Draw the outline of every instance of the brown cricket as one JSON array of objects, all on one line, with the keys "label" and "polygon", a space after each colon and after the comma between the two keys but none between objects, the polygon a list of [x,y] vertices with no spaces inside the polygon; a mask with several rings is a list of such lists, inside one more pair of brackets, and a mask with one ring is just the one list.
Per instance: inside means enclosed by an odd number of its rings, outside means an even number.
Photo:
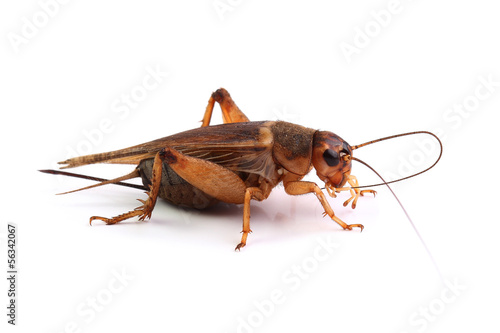
[{"label": "brown cricket", "polygon": [[[100,181],[100,183],[67,193],[109,184],[115,184],[143,188],[139,185],[123,183],[124,180],[140,177],[147,192],[147,200],[139,200],[142,205],[126,213],[110,218],[92,216],[89,221],[100,220],[111,225],[138,215],[140,221],[150,218],[158,197],[179,206],[203,209],[220,202],[232,204],[243,204],[243,227],[241,240],[235,249],[239,250],[245,246],[250,229],[250,200],[264,201],[276,185],[282,182],[287,195],[314,193],[323,207],[325,216],[327,215],[344,229],[363,228],[362,224],[347,224],[335,215],[322,190],[316,183],[301,180],[314,168],[318,177],[322,180],[329,195],[334,198],[339,191],[350,191],[351,197],[344,203],[344,207],[351,202],[354,209],[360,195],[377,192],[370,190],[360,190],[356,177],[351,174],[351,161],[357,159],[352,156],[353,150],[366,145],[399,136],[422,133],[434,135],[424,131],[401,134],[372,141],[352,147],[336,134],[326,131],[321,131],[282,121],[263,121],[251,122],[236,105],[226,90],[221,87],[211,95],[200,127],[135,146],[115,151],[72,158],[58,163],[63,164],[62,169],[97,163],[133,164],[137,167],[129,174],[110,180],[51,170],[39,170],[49,173],[80,177]],[[209,126],[215,102],[220,104],[224,124]],[[431,167],[417,174],[427,171],[435,165],[437,160]]]}]

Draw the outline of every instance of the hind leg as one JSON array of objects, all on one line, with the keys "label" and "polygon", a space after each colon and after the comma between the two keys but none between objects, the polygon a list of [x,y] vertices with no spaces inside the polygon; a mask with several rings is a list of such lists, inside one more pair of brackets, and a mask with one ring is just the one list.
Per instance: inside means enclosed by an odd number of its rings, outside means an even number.
[{"label": "hind leg", "polygon": [[135,216],[139,216],[139,220],[150,218],[160,189],[163,163],[168,164],[171,169],[180,177],[193,186],[220,201],[228,203],[239,204],[244,204],[243,213],[243,227],[241,240],[235,250],[239,250],[246,245],[247,238],[250,231],[250,204],[251,200],[256,200],[260,201],[266,199],[273,188],[265,183],[261,184],[261,187],[246,187],[245,183],[232,171],[212,162],[197,158],[185,155],[172,148],[166,147],[159,152],[155,157],[153,167],[152,178],[147,200],[140,200],[143,205],[131,211],[112,218],[96,217],[98,216],[91,217],[90,222],[97,219],[103,221],[107,224],[114,224]]},{"label": "hind leg", "polygon": [[151,183],[149,191],[147,192],[148,198],[145,200],[138,199],[143,205],[140,206],[129,212],[116,216],[112,218],[107,218],[96,216],[92,216],[90,219],[90,224],[95,220],[99,220],[103,221],[107,224],[115,224],[117,223],[135,216],[139,216],[139,220],[142,221],[146,219],[146,218],[150,218],[156,202],[160,188],[161,183],[162,171],[162,167],[164,156],[161,151],[155,155],[153,167]]},{"label": "hind leg", "polygon": [[247,122],[249,121],[248,117],[239,109],[232,99],[228,92],[224,88],[220,88],[212,94],[209,100],[202,122],[202,127],[209,126],[215,102],[219,103],[222,111],[223,121],[224,123]]},{"label": "hind leg", "polygon": [[95,216],[90,218],[90,223],[96,219],[103,221],[107,224],[114,224],[132,217],[139,216],[140,221],[150,218],[160,190],[162,174],[163,163],[167,163],[176,174],[195,187],[218,200],[228,203],[244,203],[246,187],[243,181],[233,172],[215,163],[185,155],[172,148],[166,147],[156,154],[153,164],[150,190],[147,192],[148,196],[147,200],[138,200],[144,204],[131,211],[112,218],[107,218]]}]

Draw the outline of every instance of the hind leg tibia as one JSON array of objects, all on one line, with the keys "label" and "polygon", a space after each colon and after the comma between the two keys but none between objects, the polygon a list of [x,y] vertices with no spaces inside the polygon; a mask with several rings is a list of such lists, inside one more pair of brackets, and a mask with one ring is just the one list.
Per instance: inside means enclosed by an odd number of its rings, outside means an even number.
[{"label": "hind leg tibia", "polygon": [[209,126],[215,102],[219,103],[222,111],[223,122],[226,123],[245,122],[249,121],[248,117],[239,109],[232,99],[228,92],[224,88],[220,88],[212,94],[209,100],[202,122],[202,127]]}]

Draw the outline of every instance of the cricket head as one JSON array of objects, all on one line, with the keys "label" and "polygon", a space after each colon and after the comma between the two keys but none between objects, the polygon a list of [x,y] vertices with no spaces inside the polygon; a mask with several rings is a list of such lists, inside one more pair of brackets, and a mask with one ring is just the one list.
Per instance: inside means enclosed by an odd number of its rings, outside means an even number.
[{"label": "cricket head", "polygon": [[333,193],[334,188],[339,188],[344,186],[351,171],[351,162],[352,148],[348,143],[334,133],[326,131],[319,131],[314,134],[312,162],[318,176],[321,180],[325,182],[325,186],[329,192]]}]

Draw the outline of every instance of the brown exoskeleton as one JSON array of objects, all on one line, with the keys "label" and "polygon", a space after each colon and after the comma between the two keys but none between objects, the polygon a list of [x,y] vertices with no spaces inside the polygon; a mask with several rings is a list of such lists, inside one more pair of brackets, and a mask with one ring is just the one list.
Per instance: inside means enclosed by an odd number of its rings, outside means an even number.
[{"label": "brown exoskeleton", "polygon": [[[316,183],[302,180],[314,167],[318,176],[322,180],[329,195],[335,197],[335,192],[350,191],[351,197],[344,204],[351,202],[354,209],[359,196],[368,193],[376,193],[372,190],[359,190],[358,182],[351,172],[352,151],[360,146],[352,147],[333,132],[321,131],[282,121],[265,121],[251,122],[235,104],[226,90],[221,88],[212,94],[205,112],[201,127],[135,146],[115,151],[78,157],[59,162],[65,169],[95,163],[133,164],[137,166],[130,174],[111,180],[104,180],[98,184],[86,187],[81,190],[112,183],[123,185],[122,180],[141,177],[148,194],[147,200],[139,200],[143,204],[132,211],[110,218],[92,216],[89,221],[100,220],[108,224],[114,224],[137,215],[141,221],[150,218],[158,196],[173,204],[201,209],[209,207],[219,201],[232,204],[243,204],[243,229],[240,243],[236,247],[236,251],[245,246],[250,229],[250,200],[264,201],[276,185],[282,182],[287,195],[315,193],[327,215],[344,229],[363,228],[361,224],[347,224],[335,215],[322,190]],[[215,101],[221,105],[224,124],[209,126]],[[72,174],[48,170],[42,170],[51,173]]]}]

